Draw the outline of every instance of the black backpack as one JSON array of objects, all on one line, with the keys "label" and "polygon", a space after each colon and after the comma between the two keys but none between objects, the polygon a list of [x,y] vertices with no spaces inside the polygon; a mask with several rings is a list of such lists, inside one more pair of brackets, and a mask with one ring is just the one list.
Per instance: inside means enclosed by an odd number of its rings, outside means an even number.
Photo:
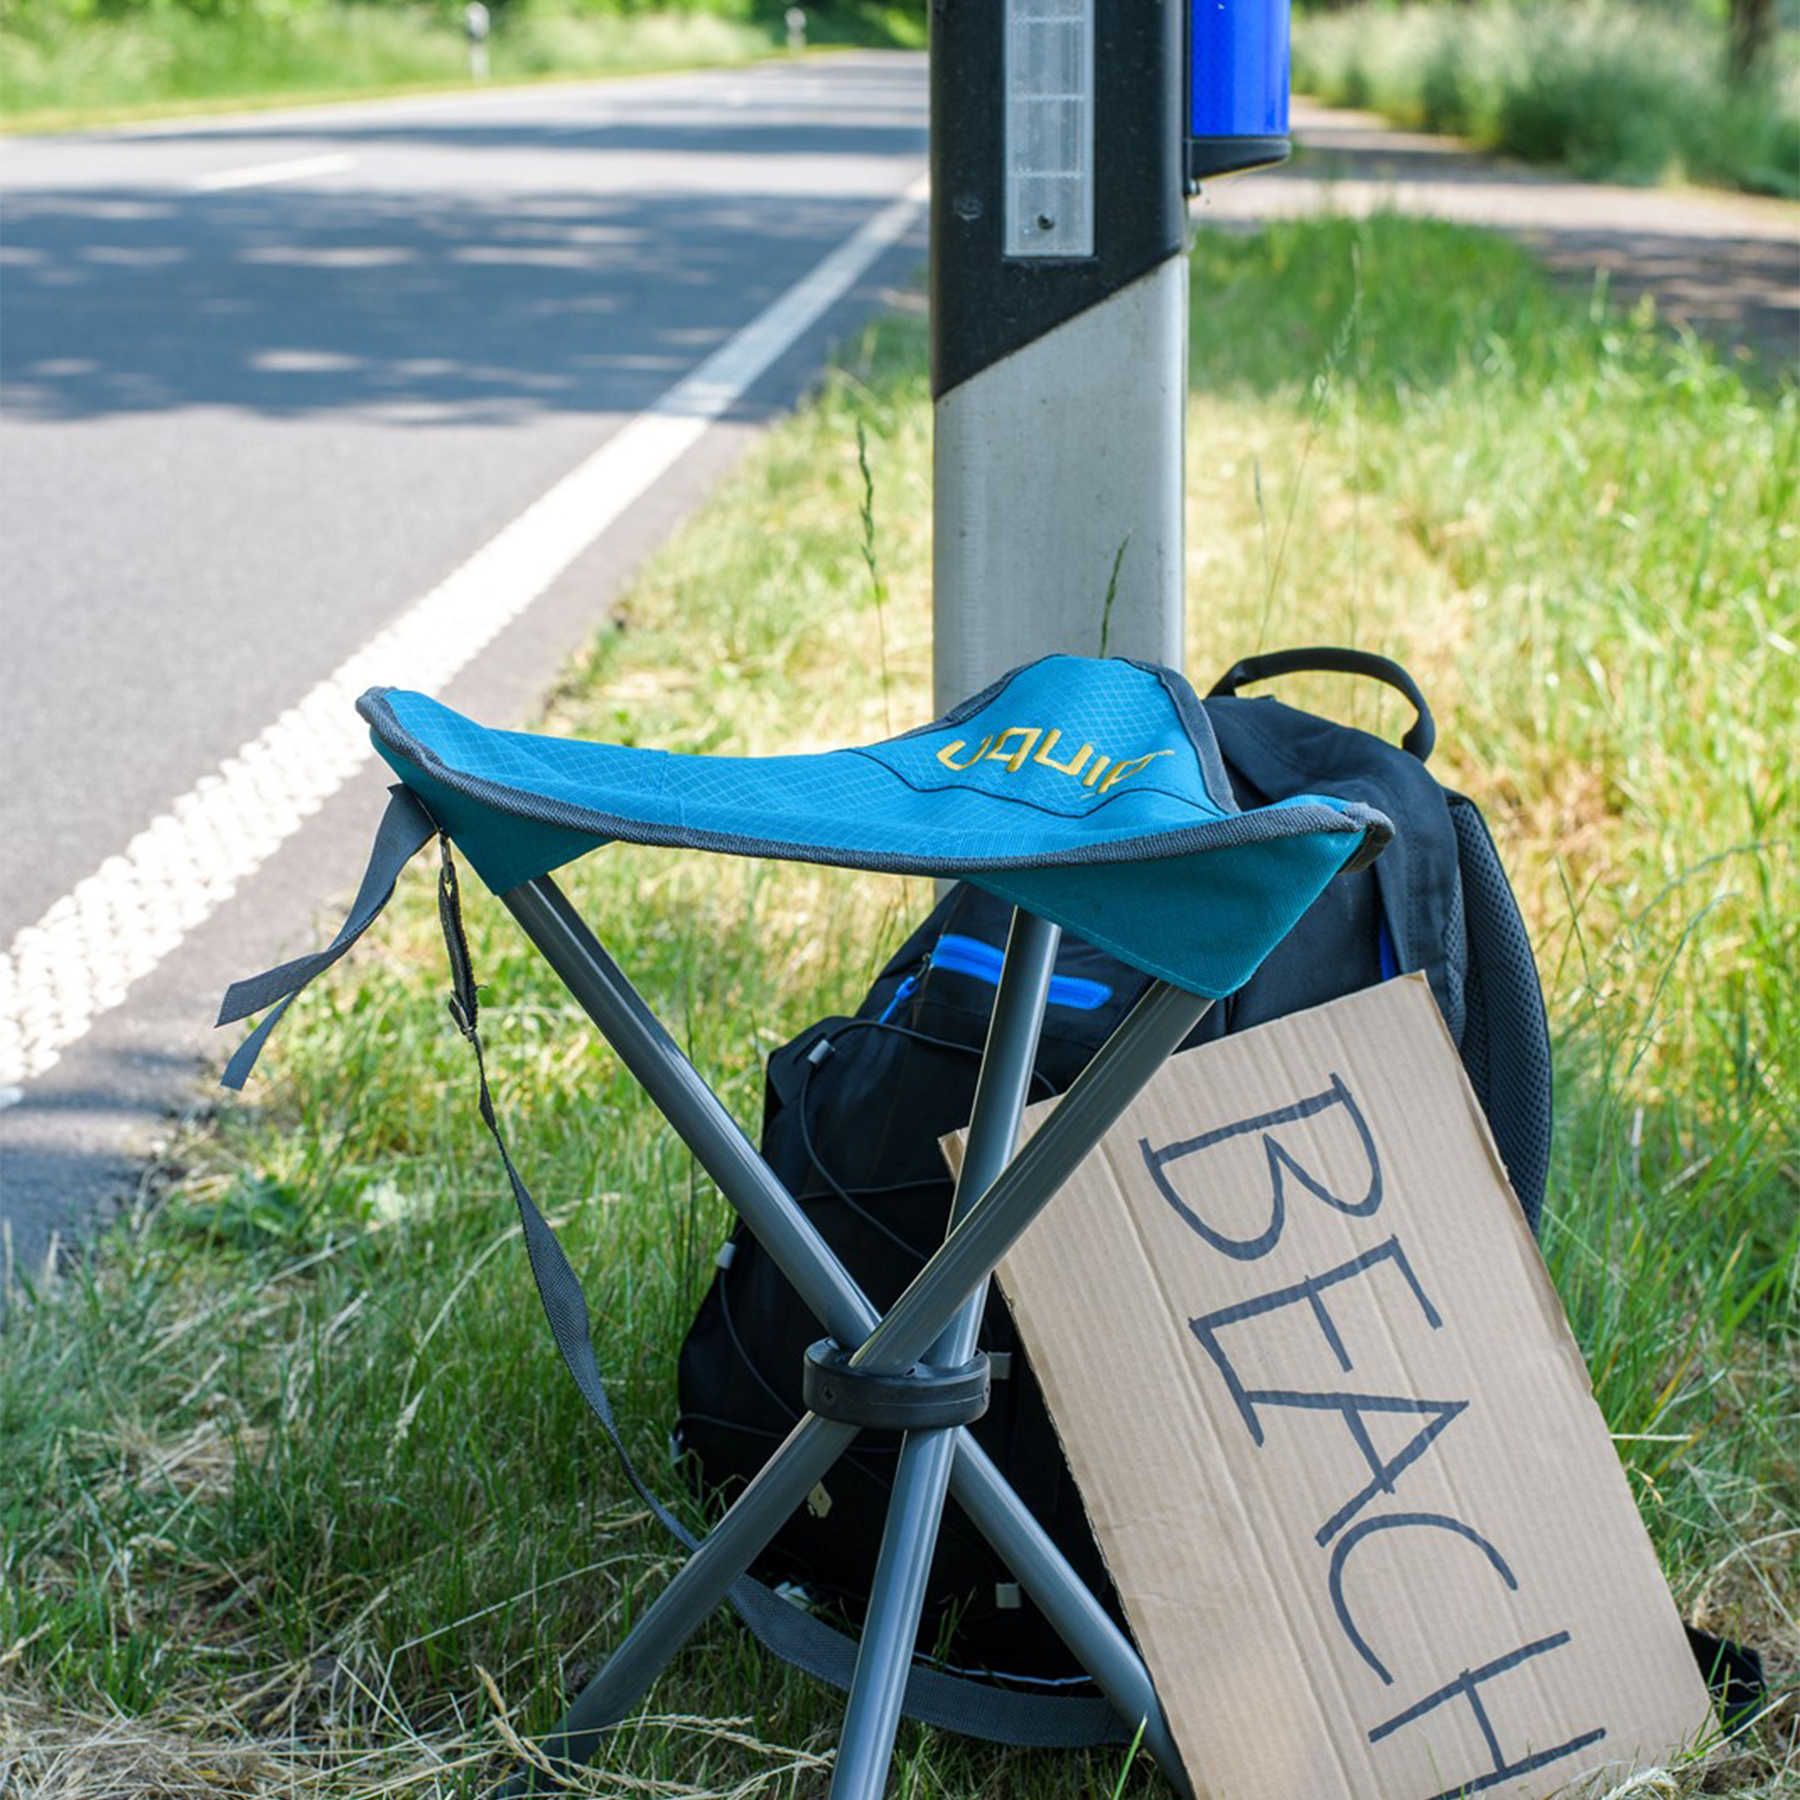
[{"label": "black backpack", "polygon": [[[1396,839],[1370,869],[1338,877],[1244,988],[1208,1013],[1195,1043],[1315,1005],[1404,972],[1426,973],[1534,1231],[1545,1187],[1551,1126],[1549,1042],[1541,988],[1519,911],[1477,807],[1439,785],[1425,766],[1436,735],[1423,695],[1397,663],[1359,652],[1316,648],[1248,659],[1222,677],[1205,703],[1238,802],[1247,808],[1310,791],[1371,803],[1395,823]],[[855,1017],[823,1019],[768,1059],[762,1152],[877,1307],[888,1308],[943,1237],[953,1192],[937,1140],[967,1122],[1011,908],[979,890],[957,885],[886,965]],[[720,1252],[717,1272],[680,1353],[677,1446],[702,1488],[734,1497],[800,1417],[802,1353],[823,1331],[748,1231],[740,1226]],[[1053,1688],[1079,1679],[1069,1654],[973,1527],[954,1507],[945,1512],[918,1647],[957,1671]],[[981,1337],[994,1377],[989,1411],[970,1429],[1094,1592],[1124,1621],[1034,1378],[999,1293],[990,1295]],[[866,1432],[764,1552],[755,1573],[859,1619],[872,1577],[899,1438]],[[1050,992],[1033,1086],[1039,1098],[1065,1090],[1142,991],[1148,977],[1065,935]],[[1239,686],[1302,669],[1356,673],[1392,684],[1417,708],[1402,748],[1266,698],[1236,698]]]}]

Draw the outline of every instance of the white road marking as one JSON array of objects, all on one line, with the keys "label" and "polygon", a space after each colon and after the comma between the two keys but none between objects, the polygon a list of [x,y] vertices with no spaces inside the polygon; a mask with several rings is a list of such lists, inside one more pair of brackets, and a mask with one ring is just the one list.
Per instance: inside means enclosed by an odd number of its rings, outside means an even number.
[{"label": "white road marking", "polygon": [[197,177],[188,184],[194,192],[220,192],[282,183],[342,172],[354,166],[356,159],[347,153],[332,153],[216,172]]},{"label": "white road marking", "polygon": [[926,195],[923,177],[837,247],[769,307],[520,514],[468,560],[161,815],[18,936],[0,960],[0,1090],[40,1074],[206,919],[374,753],[353,702],[367,686],[389,681],[436,694],[671,467],[908,229]]}]

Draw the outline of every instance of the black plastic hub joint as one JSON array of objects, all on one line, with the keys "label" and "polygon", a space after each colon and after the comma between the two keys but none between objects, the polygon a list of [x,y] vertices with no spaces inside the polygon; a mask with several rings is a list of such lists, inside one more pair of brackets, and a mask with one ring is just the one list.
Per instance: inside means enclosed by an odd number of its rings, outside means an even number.
[{"label": "black plastic hub joint", "polygon": [[850,1354],[829,1337],[813,1343],[804,1354],[803,1399],[806,1409],[825,1419],[869,1429],[909,1432],[970,1424],[985,1415],[989,1400],[990,1372],[986,1354],[979,1352],[967,1363],[946,1369],[919,1365],[902,1374],[869,1372],[851,1367]]}]

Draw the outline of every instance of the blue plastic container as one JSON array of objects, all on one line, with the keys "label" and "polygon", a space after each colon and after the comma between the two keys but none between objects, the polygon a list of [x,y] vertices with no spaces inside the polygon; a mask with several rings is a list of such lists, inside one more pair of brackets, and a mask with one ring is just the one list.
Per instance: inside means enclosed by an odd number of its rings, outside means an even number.
[{"label": "blue plastic container", "polygon": [[1220,175],[1279,162],[1289,154],[1290,0],[1189,0],[1187,175],[1191,184]]}]

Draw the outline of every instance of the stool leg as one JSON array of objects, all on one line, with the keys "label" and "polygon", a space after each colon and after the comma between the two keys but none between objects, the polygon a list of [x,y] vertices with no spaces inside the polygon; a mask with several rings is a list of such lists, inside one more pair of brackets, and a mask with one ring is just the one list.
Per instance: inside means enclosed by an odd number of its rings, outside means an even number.
[{"label": "stool leg", "polygon": [[1192,1788],[1147,1669],[1131,1641],[1097,1599],[970,1433],[960,1431],[951,1481],[951,1494],[1130,1728],[1143,1721],[1143,1743],[1182,1800],[1192,1800]]},{"label": "stool leg", "polygon": [[[956,1446],[954,1430],[908,1433],[901,1448],[831,1788],[832,1800],[880,1800],[886,1780]],[[969,1134],[951,1213],[952,1230],[974,1199],[986,1191],[1011,1159],[1030,1088],[1042,1018],[1060,936],[1059,928],[1021,910],[1015,910],[977,1085]],[[975,1349],[988,1286],[985,1279],[940,1334],[923,1359],[929,1364],[952,1366],[968,1361]]]},{"label": "stool leg", "polygon": [[626,976],[549,876],[507,891],[500,898],[607,1041],[827,1331],[839,1344],[858,1345],[876,1323],[876,1312],[826,1242]]},{"label": "stool leg", "polygon": [[[808,1415],[801,1422],[678,1572],[539,1747],[552,1763],[581,1764],[592,1758],[606,1729],[626,1717],[695,1630],[721,1605],[731,1587],[857,1436],[857,1428]],[[542,1771],[527,1768],[501,1792],[508,1797],[554,1791]]]},{"label": "stool leg", "polygon": [[[971,1346],[991,1270],[1211,1003],[1160,983],[1145,996],[1022,1152],[1008,1163],[1004,1145],[986,1167],[974,1167],[974,1124],[958,1189],[957,1220],[944,1243],[852,1358],[856,1366],[893,1366],[921,1354],[920,1342],[948,1299],[956,1309],[942,1337],[933,1339],[925,1360],[936,1360],[940,1343],[953,1339],[966,1320]],[[899,1706],[887,1709],[900,1633],[893,1627],[875,1641],[866,1627],[856,1686],[864,1687],[864,1665],[874,1657],[862,1706],[854,1689],[840,1750],[841,1777],[833,1779],[833,1800],[875,1800],[885,1778]],[[924,1541],[927,1564],[944,1491],[921,1492],[934,1470],[929,1457],[918,1468],[908,1504],[929,1509],[928,1535],[890,1513],[872,1606],[882,1603],[884,1574],[900,1590],[889,1603],[896,1610],[915,1586],[921,1598],[925,1572],[908,1562],[888,1571],[887,1545],[892,1541],[896,1557],[915,1557]],[[1117,1677],[1127,1673],[1116,1646],[1091,1628],[1091,1615],[1075,1628],[1108,1654],[1102,1662]],[[1164,1728],[1158,1735],[1161,1761],[1181,1767]],[[1132,1716],[1165,1723],[1152,1695]],[[1062,1614],[1073,1624],[1083,1616],[1068,1594],[1060,1594]],[[910,1437],[902,1451],[903,1464],[914,1445]],[[916,1635],[918,1610],[915,1602],[910,1625]],[[1127,1678],[1126,1691],[1141,1685]],[[909,1657],[912,1638],[903,1639]]]},{"label": "stool leg", "polygon": [[904,1439],[889,1502],[870,1604],[862,1627],[854,1681],[842,1728],[830,1789],[830,1800],[879,1800],[884,1790],[918,1633],[926,1584],[940,1527],[955,1436],[953,1428],[912,1433]]}]

